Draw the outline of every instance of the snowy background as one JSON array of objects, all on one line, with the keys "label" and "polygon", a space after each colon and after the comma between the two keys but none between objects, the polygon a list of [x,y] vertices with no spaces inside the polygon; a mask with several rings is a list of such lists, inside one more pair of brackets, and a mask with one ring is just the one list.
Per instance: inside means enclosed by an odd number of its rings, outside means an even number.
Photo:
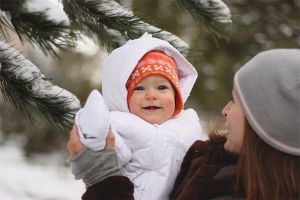
[{"label": "snowy background", "polygon": [[23,152],[18,141],[7,141],[5,144],[0,146],[0,199],[3,200],[73,200],[80,199],[85,190],[85,187],[82,181],[74,180],[70,167],[66,161],[65,155],[58,152],[50,154],[33,156],[33,158],[27,159],[23,156]]}]

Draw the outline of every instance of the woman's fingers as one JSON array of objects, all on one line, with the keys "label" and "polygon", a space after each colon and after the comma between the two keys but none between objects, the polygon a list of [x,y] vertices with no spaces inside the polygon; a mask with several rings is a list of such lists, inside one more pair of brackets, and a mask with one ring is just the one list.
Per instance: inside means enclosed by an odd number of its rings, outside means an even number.
[{"label": "woman's fingers", "polygon": [[[78,129],[77,125],[74,125],[73,128],[70,133],[70,140],[67,145],[67,147],[71,156],[73,156],[77,155],[80,151],[84,149],[84,145],[80,142],[80,139],[78,133]],[[110,126],[106,140],[106,144],[105,149],[115,149],[115,137],[112,131]]]},{"label": "woman's fingers", "polygon": [[78,154],[84,147],[84,146],[80,141],[78,133],[78,129],[77,125],[74,125],[73,128],[70,133],[70,140],[67,145],[67,147],[71,156],[74,156]]},{"label": "woman's fingers", "polygon": [[106,140],[106,144],[105,149],[115,149],[115,137],[112,131],[111,130],[111,126],[110,126]]}]

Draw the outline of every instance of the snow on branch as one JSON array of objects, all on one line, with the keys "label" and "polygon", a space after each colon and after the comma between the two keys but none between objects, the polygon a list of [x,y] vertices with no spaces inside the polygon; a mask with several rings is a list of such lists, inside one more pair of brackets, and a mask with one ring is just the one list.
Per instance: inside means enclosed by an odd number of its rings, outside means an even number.
[{"label": "snow on branch", "polygon": [[22,43],[26,41],[31,43],[35,43],[46,55],[49,54],[54,57],[58,57],[55,47],[63,51],[65,47],[74,47],[74,39],[77,36],[71,33],[70,32],[70,22],[68,17],[65,12],[54,5],[51,1],[47,0],[10,0],[8,1],[1,1],[0,6],[1,13],[0,22],[0,32],[2,32],[5,38],[10,38],[7,29],[11,29],[12,31],[16,32],[19,38]]},{"label": "snow on branch", "polygon": [[188,11],[195,19],[200,21],[202,23],[207,22],[211,23],[211,22],[224,24],[225,23],[231,23],[231,14],[229,9],[225,3],[221,0],[176,0],[176,2],[183,11]]},{"label": "snow on branch", "polygon": [[35,65],[28,60],[15,49],[6,43],[0,41],[0,61],[1,65],[0,88],[2,94],[5,100],[10,103],[28,119],[33,123],[37,120],[33,117],[33,113],[37,113],[42,118],[46,119],[52,124],[63,130],[70,130],[70,129],[74,123],[74,116],[76,111],[80,109],[80,103],[76,96],[68,91],[56,86],[52,85],[49,81]]},{"label": "snow on branch", "polygon": [[47,0],[25,0],[25,1],[22,7],[26,9],[28,13],[45,13],[45,15],[47,18],[47,20],[52,21],[57,24],[63,24],[67,26],[71,25],[70,24],[69,19],[64,11],[60,9],[56,6],[51,1]]},{"label": "snow on branch", "polygon": [[91,38],[105,47],[109,52],[123,44],[128,40],[137,38],[147,32],[158,38],[165,40],[172,44],[176,48],[183,53],[189,49],[189,45],[178,37],[168,32],[150,25],[144,22],[131,11],[124,9],[121,5],[114,1],[110,0],[62,0],[65,12],[69,15],[71,23]]},{"label": "snow on branch", "polygon": [[222,37],[228,41],[228,38],[225,33],[228,29],[229,27],[229,23],[231,23],[231,14],[229,9],[225,3],[221,0],[176,0],[177,7],[181,8],[184,12],[191,14],[195,21],[197,21],[201,23],[206,29],[208,31],[211,33],[217,45],[218,45],[218,43],[216,37],[217,35],[220,39]]},{"label": "snow on branch", "polygon": [[98,11],[102,12],[108,17],[117,17],[122,18],[120,17],[128,18],[132,18],[138,20],[137,24],[133,25],[133,28],[136,28],[140,30],[139,34],[144,34],[144,32],[147,32],[158,38],[163,39],[169,42],[176,48],[183,50],[187,50],[190,46],[188,44],[178,37],[171,33],[150,25],[150,24],[144,22],[135,16],[132,11],[129,11],[123,8],[121,5],[114,1],[104,1],[104,3],[98,5]]},{"label": "snow on branch", "polygon": [[215,17],[215,21],[216,20],[222,23],[231,23],[231,14],[229,9],[225,3],[221,0],[200,0],[200,4],[201,4],[205,7],[209,9],[215,10],[214,11]]}]

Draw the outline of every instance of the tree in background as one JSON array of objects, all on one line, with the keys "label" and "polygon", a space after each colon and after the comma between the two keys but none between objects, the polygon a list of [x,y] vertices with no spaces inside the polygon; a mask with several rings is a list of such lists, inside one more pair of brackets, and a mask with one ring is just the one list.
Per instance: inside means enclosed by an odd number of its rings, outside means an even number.
[{"label": "tree in background", "polygon": [[[199,35],[191,41],[203,49],[204,60],[197,62],[199,77],[191,95],[191,99],[196,99],[202,111],[213,111],[221,117],[221,110],[231,97],[231,92],[233,85],[233,77],[236,71],[258,53],[267,50],[277,48],[300,48],[300,0],[262,1],[230,0],[224,2],[230,7],[230,9],[239,22],[232,25],[234,31],[228,32],[229,44],[223,40],[219,41],[219,48],[215,45],[208,33],[205,36]],[[200,96],[198,94],[206,94]]]},{"label": "tree in background", "polygon": [[[146,18],[139,12],[133,12],[122,7],[118,1],[106,0],[58,0],[63,6],[63,10],[59,9],[55,4],[48,0],[0,0],[0,7],[1,11],[0,20],[1,41],[0,46],[0,61],[1,65],[0,87],[2,95],[5,101],[10,103],[17,110],[33,123],[46,119],[50,124],[68,132],[72,126],[75,112],[80,108],[80,103],[77,97],[66,90],[52,84],[50,78],[45,77],[43,73],[30,61],[24,57],[16,50],[6,43],[10,38],[8,32],[9,29],[16,32],[21,42],[28,42],[37,46],[43,51],[45,55],[51,55],[54,59],[59,57],[58,50],[63,51],[72,51],[69,49],[75,47],[75,41],[82,39],[83,35],[91,39],[108,52],[122,45],[130,39],[134,39],[140,37],[145,31],[151,34],[155,37],[163,39],[169,42],[189,59],[196,59],[200,58],[199,50],[189,47],[189,45],[181,39],[173,34],[157,27],[150,25],[151,21]],[[226,38],[225,33],[229,23],[231,22],[229,8],[220,0],[176,0],[176,6],[183,12],[190,14],[194,20],[203,24],[216,43],[218,38]],[[38,143],[40,137],[36,137],[36,134],[32,134],[35,142]]]},{"label": "tree in background", "polygon": [[158,27],[163,28],[179,36],[189,43],[201,48],[205,59],[198,61],[191,61],[198,71],[198,79],[185,106],[195,108],[200,116],[200,119],[205,120],[215,119],[215,116],[221,116],[221,110],[231,97],[231,92],[233,85],[233,77],[236,71],[251,58],[258,53],[265,50],[276,48],[300,48],[300,0],[290,0],[270,1],[258,0],[254,1],[248,0],[224,0],[232,13],[232,18],[236,21],[232,25],[227,33],[228,42],[224,39],[219,40],[217,46],[211,35],[199,22],[195,22],[191,16],[184,13],[176,5],[176,1],[170,0],[157,0],[145,1],[133,0],[132,6],[134,11],[145,11],[147,16],[155,22]]}]

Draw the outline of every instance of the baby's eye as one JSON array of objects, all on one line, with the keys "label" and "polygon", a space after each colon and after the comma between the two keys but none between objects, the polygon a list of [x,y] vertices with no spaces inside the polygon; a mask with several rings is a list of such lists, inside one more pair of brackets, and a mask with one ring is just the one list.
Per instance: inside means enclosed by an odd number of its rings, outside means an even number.
[{"label": "baby's eye", "polygon": [[137,86],[134,90],[143,90],[145,89],[141,86]]},{"label": "baby's eye", "polygon": [[160,86],[159,85],[158,90],[164,90],[168,88],[165,86]]}]

